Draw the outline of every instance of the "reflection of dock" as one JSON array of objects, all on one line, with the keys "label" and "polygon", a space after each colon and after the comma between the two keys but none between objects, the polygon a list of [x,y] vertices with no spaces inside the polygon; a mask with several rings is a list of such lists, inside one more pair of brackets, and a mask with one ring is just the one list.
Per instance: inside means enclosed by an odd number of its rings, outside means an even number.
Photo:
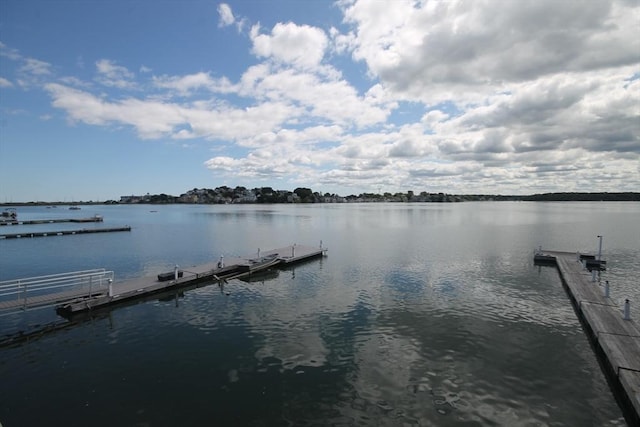
[{"label": "reflection of dock", "polygon": [[85,218],[69,218],[49,219],[27,220],[18,220],[14,219],[6,220],[0,220],[0,226],[9,225],[33,225],[42,224],[65,223],[80,223],[99,222],[103,222],[103,217],[100,215],[94,215],[96,216]]},{"label": "reflection of dock", "polygon": [[628,305],[623,311],[608,295],[608,282],[603,286],[594,280],[596,271],[603,269],[604,263],[593,257],[574,253],[540,250],[534,255],[535,264],[556,264],[564,286],[574,306],[576,312],[588,335],[619,402],[629,425],[640,425],[640,328],[636,322],[630,318]]}]

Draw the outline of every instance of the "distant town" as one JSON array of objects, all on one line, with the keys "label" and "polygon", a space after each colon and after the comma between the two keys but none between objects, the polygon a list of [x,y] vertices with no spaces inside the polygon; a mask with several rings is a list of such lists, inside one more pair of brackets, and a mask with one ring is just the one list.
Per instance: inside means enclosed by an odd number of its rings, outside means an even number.
[{"label": "distant town", "polygon": [[640,201],[640,192],[601,192],[593,193],[575,192],[547,193],[522,196],[514,195],[459,195],[443,193],[430,193],[425,191],[418,193],[411,191],[404,193],[364,193],[357,195],[342,196],[335,194],[315,192],[308,188],[297,188],[293,191],[283,190],[276,190],[270,187],[263,187],[250,189],[240,186],[233,188],[226,186],[222,186],[214,189],[195,188],[177,196],[162,194],[131,195],[121,196],[119,200],[95,201],[76,201],[72,203],[67,202],[41,201],[15,203],[9,202],[0,204],[5,205],[106,204],[262,204],[285,203],[364,203],[397,202],[409,203],[414,202],[451,203],[470,201]]}]

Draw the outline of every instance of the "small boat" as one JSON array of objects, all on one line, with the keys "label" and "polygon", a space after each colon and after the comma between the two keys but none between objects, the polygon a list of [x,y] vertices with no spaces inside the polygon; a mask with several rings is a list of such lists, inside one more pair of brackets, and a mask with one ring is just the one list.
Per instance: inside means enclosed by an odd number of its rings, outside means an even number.
[{"label": "small boat", "polygon": [[74,206],[70,206],[69,209],[72,210],[78,210],[82,209],[78,206],[72,205]]},{"label": "small boat", "polygon": [[[171,272],[162,273],[158,274],[158,281],[162,282],[165,281],[174,280],[175,278],[175,271],[169,271]],[[183,272],[182,270],[178,270],[178,278],[184,277],[183,276]]]},{"label": "small boat", "polygon": [[3,218],[7,218],[11,220],[13,220],[17,219],[17,212],[15,208],[7,208],[1,213],[1,217]]},{"label": "small boat", "polygon": [[534,265],[556,265],[556,257],[551,255],[546,254],[539,252],[541,253],[536,253],[534,256]]},{"label": "small boat", "polygon": [[249,259],[246,263],[238,265],[238,271],[243,272],[252,272],[266,269],[270,267],[279,263],[280,259],[277,254],[272,254],[257,258]]}]

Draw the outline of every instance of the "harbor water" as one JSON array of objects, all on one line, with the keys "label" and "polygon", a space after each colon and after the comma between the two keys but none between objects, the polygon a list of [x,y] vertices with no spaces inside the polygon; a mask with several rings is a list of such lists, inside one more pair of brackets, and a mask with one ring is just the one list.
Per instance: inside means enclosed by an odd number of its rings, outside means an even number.
[{"label": "harbor water", "polygon": [[132,226],[132,231],[35,238],[0,239],[0,280],[99,268],[115,271],[115,282],[215,261],[221,256],[245,255],[294,244],[327,246],[327,257],[252,277],[250,281],[232,280],[222,288],[213,283],[194,289],[171,293],[69,320],[58,317],[53,307],[0,316],[0,340],[28,335],[0,347],[0,423],[4,426],[238,426],[371,425],[394,426],[625,426],[625,421],[554,268],[533,266],[533,250],[538,247],[566,251],[597,252],[601,234],[607,269],[600,279],[610,281],[612,298],[622,304],[629,297],[635,319],[640,318],[640,203],[588,202],[554,203],[516,202],[470,202],[466,203],[270,205],[91,205],[78,210],[40,206],[17,207],[19,220],[103,215],[104,223],[16,225],[0,227],[0,233],[78,228]]}]

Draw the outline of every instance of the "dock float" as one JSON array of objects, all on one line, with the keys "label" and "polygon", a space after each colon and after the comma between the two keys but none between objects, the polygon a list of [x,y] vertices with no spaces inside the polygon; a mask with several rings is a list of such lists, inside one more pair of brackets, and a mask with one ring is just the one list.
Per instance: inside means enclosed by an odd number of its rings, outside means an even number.
[{"label": "dock float", "polygon": [[124,226],[126,227],[104,228],[85,229],[56,231],[38,232],[28,232],[18,233],[0,234],[0,239],[10,239],[23,238],[44,237],[83,234],[114,232],[131,231],[131,226]]},{"label": "dock float", "polygon": [[83,218],[66,218],[48,219],[26,220],[19,220],[15,219],[5,220],[0,220],[0,226],[15,225],[35,225],[39,224],[62,223],[80,223],[99,222],[103,222],[104,218],[100,215],[94,215],[93,217]]},{"label": "dock float", "polygon": [[628,311],[624,312],[608,295],[608,282],[603,285],[593,280],[594,274],[588,270],[602,270],[603,262],[593,263],[593,257],[567,252],[539,250],[533,257],[536,264],[555,265],[559,272],[563,285],[588,336],[618,402],[629,425],[640,426],[640,328],[637,322],[630,318]]},{"label": "dock float", "polygon": [[283,267],[326,255],[327,248],[298,245],[292,245],[287,247],[265,251],[260,251],[256,254],[240,257],[222,257],[219,261],[191,267],[187,269],[179,269],[176,265],[174,280],[166,280],[165,274],[154,276],[147,276],[118,283],[110,283],[107,292],[103,295],[98,295],[90,297],[77,298],[58,305],[57,312],[64,317],[113,305],[161,292],[180,289],[203,282],[224,283],[228,280],[245,277],[276,267]]}]

